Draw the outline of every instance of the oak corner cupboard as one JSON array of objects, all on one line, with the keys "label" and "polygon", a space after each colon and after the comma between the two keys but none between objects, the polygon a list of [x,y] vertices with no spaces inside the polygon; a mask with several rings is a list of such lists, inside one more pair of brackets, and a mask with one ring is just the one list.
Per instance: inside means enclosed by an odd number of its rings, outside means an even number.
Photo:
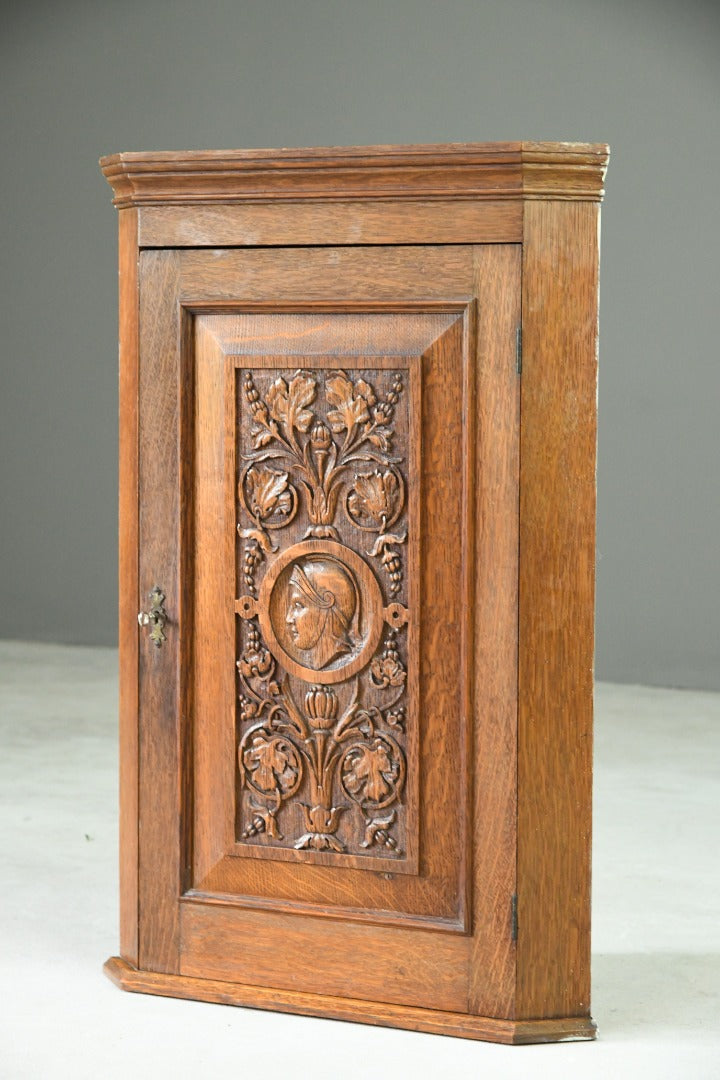
[{"label": "oak corner cupboard", "polygon": [[124,989],[511,1043],[590,1039],[590,877],[598,223],[608,149],[604,145],[520,142],[294,150],[116,154],[100,161],[120,214],[120,636],[121,840],[120,954],[106,963],[107,974]]}]

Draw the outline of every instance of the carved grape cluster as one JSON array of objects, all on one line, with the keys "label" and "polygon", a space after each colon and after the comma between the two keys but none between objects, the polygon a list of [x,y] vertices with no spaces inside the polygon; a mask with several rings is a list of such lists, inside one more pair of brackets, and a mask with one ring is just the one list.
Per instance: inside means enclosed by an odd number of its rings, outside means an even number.
[{"label": "carved grape cluster", "polygon": [[244,393],[255,419],[259,421],[264,420],[266,421],[268,416],[267,408],[260,399],[260,395],[254,383],[252,375],[250,371],[246,371],[244,376],[243,385]]},{"label": "carved grape cluster", "polygon": [[373,418],[379,423],[388,423],[393,417],[395,409],[403,389],[403,383],[401,377],[396,374],[389,393],[386,399],[378,402],[373,409]]},{"label": "carved grape cluster", "polygon": [[245,547],[243,566],[243,576],[246,589],[251,596],[257,597],[257,592],[254,580],[255,569],[262,560],[263,556],[257,541],[251,539]]},{"label": "carved grape cluster", "polygon": [[400,557],[397,551],[387,546],[382,557],[382,563],[390,578],[390,591],[391,595],[397,595],[401,589],[402,571],[402,565]]}]

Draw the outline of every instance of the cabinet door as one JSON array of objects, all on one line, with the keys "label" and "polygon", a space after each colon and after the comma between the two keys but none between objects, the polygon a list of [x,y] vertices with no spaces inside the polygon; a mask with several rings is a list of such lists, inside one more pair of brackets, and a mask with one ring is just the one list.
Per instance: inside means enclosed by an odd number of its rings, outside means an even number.
[{"label": "cabinet door", "polygon": [[263,986],[495,1016],[511,1016],[514,969],[511,906],[515,877],[518,494],[518,386],[514,347],[519,316],[519,246],[436,246],[144,251],[140,259],[139,497],[139,600],[159,584],[168,614],[164,643],[141,640],[139,675],[139,964],[143,969]]}]

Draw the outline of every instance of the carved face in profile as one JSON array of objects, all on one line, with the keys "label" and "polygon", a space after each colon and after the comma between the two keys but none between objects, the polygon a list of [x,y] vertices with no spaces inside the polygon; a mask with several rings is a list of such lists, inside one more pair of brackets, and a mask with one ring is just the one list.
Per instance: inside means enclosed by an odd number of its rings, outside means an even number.
[{"label": "carved face in profile", "polygon": [[296,563],[289,578],[287,594],[287,608],[285,618],[289,635],[296,649],[305,654],[309,665],[318,670],[324,667],[340,655],[353,652],[355,645],[353,627],[358,611],[358,593],[357,586],[349,569],[332,559],[321,557],[308,557]]}]

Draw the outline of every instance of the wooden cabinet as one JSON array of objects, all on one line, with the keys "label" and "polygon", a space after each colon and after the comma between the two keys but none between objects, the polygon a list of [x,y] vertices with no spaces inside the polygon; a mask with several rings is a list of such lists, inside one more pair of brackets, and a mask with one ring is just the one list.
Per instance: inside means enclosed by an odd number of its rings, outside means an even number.
[{"label": "wooden cabinet", "polygon": [[516,1043],[593,1037],[588,1001],[598,209],[608,151],[601,145],[513,143],[325,150],[115,155],[102,160],[120,215],[121,545],[121,951],[105,970],[125,988]]}]

